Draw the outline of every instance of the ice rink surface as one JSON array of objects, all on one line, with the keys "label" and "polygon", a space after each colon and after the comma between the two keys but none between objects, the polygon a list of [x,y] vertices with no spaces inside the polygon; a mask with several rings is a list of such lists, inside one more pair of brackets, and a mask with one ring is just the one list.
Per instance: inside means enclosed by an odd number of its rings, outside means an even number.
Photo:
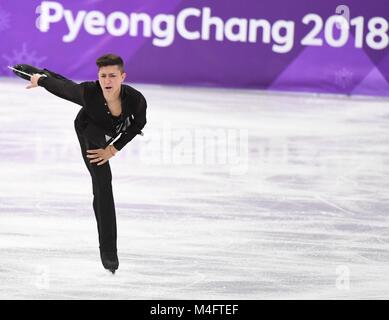
[{"label": "ice rink surface", "polygon": [[148,120],[143,137],[138,136],[110,161],[113,174],[113,184],[118,224],[118,252],[121,266],[114,277],[103,270],[98,253],[97,229],[92,207],[92,182],[82,160],[72,123],[80,107],[55,97],[41,88],[27,91],[23,80],[0,78],[0,163],[0,299],[389,299],[389,100],[371,98],[234,90],[135,85],[148,100]]}]

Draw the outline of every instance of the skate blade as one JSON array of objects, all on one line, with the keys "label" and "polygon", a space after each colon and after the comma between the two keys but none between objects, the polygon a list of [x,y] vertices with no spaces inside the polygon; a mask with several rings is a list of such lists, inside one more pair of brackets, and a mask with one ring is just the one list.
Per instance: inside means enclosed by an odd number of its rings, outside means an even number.
[{"label": "skate blade", "polygon": [[107,273],[111,275],[115,275],[116,270],[112,270],[106,269]]}]

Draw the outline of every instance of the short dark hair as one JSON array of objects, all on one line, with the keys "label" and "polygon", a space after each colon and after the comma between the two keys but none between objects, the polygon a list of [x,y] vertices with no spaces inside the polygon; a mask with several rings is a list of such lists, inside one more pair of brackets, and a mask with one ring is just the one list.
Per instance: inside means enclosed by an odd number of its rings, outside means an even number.
[{"label": "short dark hair", "polygon": [[113,66],[117,65],[121,71],[122,73],[124,70],[124,64],[123,60],[120,56],[113,54],[105,54],[97,59],[96,62],[96,64],[100,70],[101,67],[108,66]]}]

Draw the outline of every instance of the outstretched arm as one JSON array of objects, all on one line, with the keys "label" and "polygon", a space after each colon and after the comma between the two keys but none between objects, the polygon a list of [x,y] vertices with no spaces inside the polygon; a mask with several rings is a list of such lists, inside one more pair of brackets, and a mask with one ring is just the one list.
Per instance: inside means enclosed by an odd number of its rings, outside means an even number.
[{"label": "outstretched arm", "polygon": [[59,97],[83,106],[84,104],[84,97],[83,99],[84,92],[84,88],[83,84],[78,84],[70,80],[66,79],[67,80],[51,77],[45,77],[39,74],[35,74],[31,76],[30,83],[26,88],[29,89],[34,88],[40,86],[44,87],[46,90]]}]

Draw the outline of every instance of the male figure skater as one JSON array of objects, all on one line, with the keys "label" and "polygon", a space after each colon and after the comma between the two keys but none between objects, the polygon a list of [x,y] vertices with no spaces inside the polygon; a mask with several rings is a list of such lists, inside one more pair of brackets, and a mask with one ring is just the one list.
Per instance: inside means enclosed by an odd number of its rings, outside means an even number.
[{"label": "male figure skater", "polygon": [[[82,106],[74,122],[77,135],[80,145],[83,158],[92,179],[93,191],[93,207],[98,227],[100,255],[103,266],[114,274],[119,265],[117,253],[117,233],[115,209],[111,182],[112,178],[109,161],[119,151],[138,134],[142,134],[142,130],[146,123],[146,100],[140,92],[129,86],[123,84],[126,75],[122,58],[112,54],[106,54],[96,60],[98,68],[98,81],[92,82],[83,82],[78,84],[60,75],[46,69],[38,69],[30,65],[22,64],[14,66],[14,73],[30,82],[26,89],[34,88],[40,86],[59,97],[73,102]],[[30,77],[16,70],[32,75]]]}]

